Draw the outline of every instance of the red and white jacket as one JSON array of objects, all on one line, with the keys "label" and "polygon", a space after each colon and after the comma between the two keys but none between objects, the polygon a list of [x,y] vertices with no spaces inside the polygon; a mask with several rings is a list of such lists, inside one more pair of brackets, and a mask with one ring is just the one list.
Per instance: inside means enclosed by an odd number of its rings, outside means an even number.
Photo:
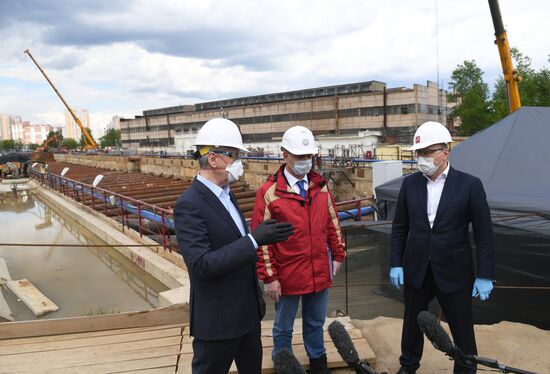
[{"label": "red and white jacket", "polygon": [[322,291],[332,286],[328,250],[334,261],[343,262],[346,252],[342,234],[333,197],[328,188],[327,182],[318,173],[311,171],[307,174],[309,183],[305,200],[288,185],[284,172],[284,165],[262,185],[256,194],[251,226],[253,230],[266,219],[273,218],[280,222],[290,222],[294,227],[294,234],[284,242],[258,247],[257,273],[260,279],[267,283],[279,280],[281,287],[282,295],[299,295]]}]

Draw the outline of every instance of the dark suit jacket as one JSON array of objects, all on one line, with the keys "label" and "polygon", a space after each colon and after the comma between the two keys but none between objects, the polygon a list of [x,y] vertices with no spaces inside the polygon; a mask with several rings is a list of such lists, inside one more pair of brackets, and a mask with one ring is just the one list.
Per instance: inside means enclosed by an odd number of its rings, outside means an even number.
[{"label": "dark suit jacket", "polygon": [[445,183],[433,226],[430,228],[427,212],[427,181],[420,171],[404,178],[397,202],[391,237],[391,267],[404,266],[405,282],[417,289],[421,288],[429,263],[437,286],[444,294],[472,289],[474,277],[474,266],[469,234],[469,226],[471,222],[477,251],[477,277],[490,279],[494,279],[494,256],[492,222],[484,190],[480,179],[450,167]]},{"label": "dark suit jacket", "polygon": [[[232,217],[216,196],[201,181],[195,180],[191,187],[178,199],[174,212],[175,225],[179,248],[187,267],[191,283],[190,304],[190,332],[192,336],[205,340],[224,340],[242,336],[258,324],[261,318],[260,314],[265,310],[257,277],[255,264],[257,260],[256,250],[249,236],[242,236]],[[247,233],[248,229],[235,199],[231,196],[232,200],[240,214]]]}]

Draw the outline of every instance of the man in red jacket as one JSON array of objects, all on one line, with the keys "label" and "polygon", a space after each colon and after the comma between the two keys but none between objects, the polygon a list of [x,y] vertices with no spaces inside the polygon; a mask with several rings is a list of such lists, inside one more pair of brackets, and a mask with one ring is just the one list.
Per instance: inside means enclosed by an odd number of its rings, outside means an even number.
[{"label": "man in red jacket", "polygon": [[318,374],[330,373],[328,368],[323,336],[323,326],[325,321],[328,295],[328,290],[332,285],[332,278],[338,271],[345,256],[345,247],[334,201],[326,181],[318,173],[311,171],[313,155],[319,153],[310,129],[296,125],[285,132],[282,141],[284,164],[257,191],[252,220],[252,230],[268,218],[291,223],[294,227],[294,234],[284,242],[259,247],[257,268],[259,277],[264,283],[267,295],[275,301],[276,314],[273,328],[274,354],[283,347],[291,350],[293,327],[300,299],[302,300],[302,331],[305,348],[311,364],[311,373]]}]

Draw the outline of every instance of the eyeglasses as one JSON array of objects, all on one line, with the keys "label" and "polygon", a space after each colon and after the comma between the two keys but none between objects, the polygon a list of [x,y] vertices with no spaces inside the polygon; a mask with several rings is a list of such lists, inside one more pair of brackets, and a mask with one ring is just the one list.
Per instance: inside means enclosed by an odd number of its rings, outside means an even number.
[{"label": "eyeglasses", "polygon": [[425,149],[417,150],[416,153],[417,155],[421,155],[421,156],[433,154],[433,153],[441,151],[445,151],[447,149],[445,148],[438,148],[436,149]]},{"label": "eyeglasses", "polygon": [[230,151],[216,150],[212,150],[211,153],[220,154],[224,155],[230,158],[238,159],[242,157],[242,152],[236,151]]}]

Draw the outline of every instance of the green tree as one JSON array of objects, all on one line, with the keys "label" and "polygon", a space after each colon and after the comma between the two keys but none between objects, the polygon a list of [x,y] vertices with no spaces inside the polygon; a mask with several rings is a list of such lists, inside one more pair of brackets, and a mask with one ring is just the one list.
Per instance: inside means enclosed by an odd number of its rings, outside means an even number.
[{"label": "green tree", "polygon": [[450,114],[450,118],[460,121],[460,133],[467,136],[471,135],[487,127],[493,123],[494,116],[490,105],[488,85],[483,80],[483,71],[476,64],[474,59],[457,66],[451,76],[451,80],[449,86],[452,91],[448,96],[449,101],[456,104]]},{"label": "green tree", "polygon": [[76,149],[79,145],[77,141],[73,138],[65,138],[62,143],[62,146],[69,149]]},{"label": "green tree", "polygon": [[3,151],[11,151],[15,150],[15,141],[12,139],[3,139],[1,143],[1,147]]},{"label": "green tree", "polygon": [[30,143],[29,145],[28,143],[28,149],[31,151],[37,150],[36,149],[39,145],[34,143]]},{"label": "green tree", "polygon": [[62,144],[60,143],[63,139],[63,136],[61,131],[55,131],[51,130],[48,134],[45,141],[42,144],[42,146],[44,146],[47,140],[53,137],[53,136],[57,137],[58,140],[59,138],[59,143],[57,140],[53,140],[48,143],[48,148],[57,148]]},{"label": "green tree", "polygon": [[121,144],[121,131],[116,129],[108,129],[104,136],[100,138],[100,144],[102,148],[109,147],[120,146]]},{"label": "green tree", "polygon": [[[511,48],[511,55],[515,67],[522,79],[519,84],[520,97],[522,106],[550,106],[550,70],[544,67],[537,71],[531,67],[531,58],[522,54],[517,48]],[[508,115],[508,99],[505,79],[501,75],[495,83],[494,90],[492,97],[492,104],[495,114],[495,120],[499,120]]]},{"label": "green tree", "polygon": [[[79,145],[82,147],[85,147],[87,144],[87,140],[84,134],[85,133],[82,133],[80,139]],[[85,128],[87,132],[94,141],[96,140],[93,137],[92,132],[90,128],[87,127]]]}]

